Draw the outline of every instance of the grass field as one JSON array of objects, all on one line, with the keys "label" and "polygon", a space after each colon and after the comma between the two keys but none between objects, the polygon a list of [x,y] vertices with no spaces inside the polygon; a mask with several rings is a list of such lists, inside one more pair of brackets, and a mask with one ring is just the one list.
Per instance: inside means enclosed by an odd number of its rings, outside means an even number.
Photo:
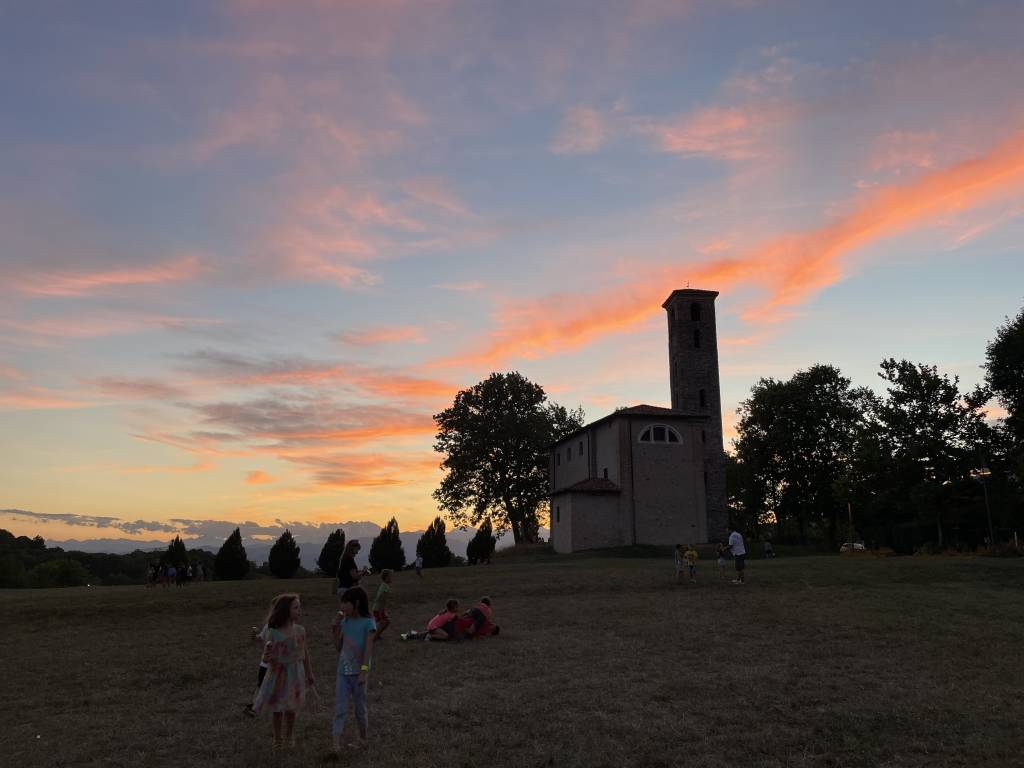
[{"label": "grass field", "polygon": [[[421,625],[449,595],[466,602],[491,594],[501,637],[457,645],[400,642],[394,631],[377,650],[369,700],[372,747],[367,754],[342,756],[341,764],[456,768],[474,766],[1024,766],[1024,561],[965,558],[856,559],[813,557],[751,562],[743,588],[718,580],[713,564],[702,562],[700,585],[675,586],[669,560],[573,557],[426,572],[421,580],[404,572],[395,579],[392,631]],[[334,662],[328,626],[337,604],[327,580],[280,582],[265,580],[161,590],[132,587],[0,592],[0,657],[3,661],[2,764],[6,766],[232,766],[337,764],[329,751]],[[271,597],[286,586],[299,590],[324,709],[299,714],[297,749],[272,757],[269,719],[248,720],[240,713],[254,682],[260,647],[247,638]]]}]

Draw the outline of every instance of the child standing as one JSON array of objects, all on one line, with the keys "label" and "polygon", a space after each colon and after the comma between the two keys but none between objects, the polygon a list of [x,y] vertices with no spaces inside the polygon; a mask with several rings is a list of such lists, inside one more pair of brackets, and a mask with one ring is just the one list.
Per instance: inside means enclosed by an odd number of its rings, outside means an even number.
[{"label": "child standing", "polygon": [[717,561],[720,577],[721,578],[725,578],[726,561],[725,557],[727,552],[727,549],[723,543],[719,543],[717,549]]},{"label": "child standing", "polygon": [[690,582],[696,582],[697,562],[699,557],[699,553],[691,543],[685,553],[685,558]]},{"label": "child standing", "polygon": [[268,665],[267,672],[252,705],[253,709],[257,714],[268,708],[273,714],[274,748],[282,746],[282,722],[284,727],[284,736],[289,746],[294,746],[294,726],[297,710],[304,704],[307,692],[315,683],[307,647],[305,628],[297,623],[301,616],[301,604],[298,594],[283,594],[275,598],[266,621],[267,635],[263,658]]},{"label": "child standing", "polygon": [[340,742],[348,707],[349,699],[353,702],[360,738],[359,746],[365,749],[367,742],[368,715],[366,703],[367,683],[376,631],[376,624],[370,614],[367,595],[361,587],[352,587],[340,596],[340,610],[331,624],[335,647],[339,654],[336,675],[336,698],[332,734],[333,745],[336,751],[341,750]]},{"label": "child standing", "polygon": [[380,639],[384,631],[390,624],[390,617],[387,609],[393,574],[393,569],[383,569],[381,572],[381,582],[378,588],[372,607],[373,618],[376,624],[376,638]]},{"label": "child standing", "polygon": [[677,584],[681,584],[683,580],[685,565],[686,562],[684,549],[681,544],[677,544],[674,551],[674,560],[677,578]]}]

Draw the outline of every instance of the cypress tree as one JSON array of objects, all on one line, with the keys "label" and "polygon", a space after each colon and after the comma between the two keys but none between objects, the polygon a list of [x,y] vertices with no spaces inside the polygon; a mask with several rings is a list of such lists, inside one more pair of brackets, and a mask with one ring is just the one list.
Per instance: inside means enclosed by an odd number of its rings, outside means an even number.
[{"label": "cypress tree", "polygon": [[239,528],[236,528],[232,534],[228,537],[216,555],[214,563],[214,570],[219,580],[235,580],[244,578],[249,570],[249,562],[242,541]]},{"label": "cypress tree", "polygon": [[189,561],[187,550],[180,536],[175,536],[168,548],[165,558],[168,563],[177,567],[187,565]]},{"label": "cypress tree", "polygon": [[337,572],[340,558],[345,546],[346,540],[345,534],[342,529],[338,528],[329,535],[317,559],[317,567],[322,574],[330,576],[334,576]]},{"label": "cypress tree", "polygon": [[406,558],[400,537],[400,532],[397,520],[393,517],[384,527],[378,536],[374,538],[370,550],[369,558],[371,566],[376,573],[386,568],[397,570],[402,570],[406,562]]},{"label": "cypress tree", "polygon": [[453,556],[446,543],[445,524],[441,517],[436,517],[434,521],[430,524],[417,543],[416,552],[418,556],[423,556],[424,567],[445,567],[449,565]]},{"label": "cypress tree", "polygon": [[269,570],[275,577],[285,579],[291,578],[298,570],[300,566],[300,548],[287,528],[272,547],[269,554],[268,563]]},{"label": "cypress tree", "polygon": [[486,518],[467,546],[467,559],[470,564],[476,564],[480,562],[490,562],[495,549],[496,540],[492,533],[492,527],[490,519]]}]

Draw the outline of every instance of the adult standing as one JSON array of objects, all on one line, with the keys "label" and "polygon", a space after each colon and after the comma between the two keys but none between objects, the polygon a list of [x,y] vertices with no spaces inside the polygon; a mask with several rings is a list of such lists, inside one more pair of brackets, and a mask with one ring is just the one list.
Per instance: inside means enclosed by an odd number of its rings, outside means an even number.
[{"label": "adult standing", "polygon": [[729,535],[728,542],[728,548],[731,552],[734,558],[736,573],[736,578],[731,582],[734,584],[745,584],[745,560],[746,552],[744,539],[742,535],[734,528]]},{"label": "adult standing", "polygon": [[353,539],[347,542],[340,559],[337,574],[337,592],[339,599],[343,593],[349,589],[358,586],[363,573],[356,564],[355,559],[361,548],[358,540]]},{"label": "adult standing", "polygon": [[418,577],[422,577],[423,559],[422,555],[417,555],[414,562],[415,572]]}]

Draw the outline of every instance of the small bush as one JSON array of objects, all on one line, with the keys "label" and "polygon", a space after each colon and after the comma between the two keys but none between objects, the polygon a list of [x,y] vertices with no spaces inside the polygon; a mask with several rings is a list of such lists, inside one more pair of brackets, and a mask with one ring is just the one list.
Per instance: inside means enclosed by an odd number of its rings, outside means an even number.
[{"label": "small bush", "polygon": [[979,547],[977,551],[977,555],[988,557],[1008,558],[1021,557],[1022,553],[1018,548],[1011,544],[997,544],[997,545],[986,547]]},{"label": "small bush", "polygon": [[83,586],[90,582],[91,577],[88,571],[78,561],[67,559],[56,559],[39,564],[28,573],[28,581],[31,586],[41,588]]}]

